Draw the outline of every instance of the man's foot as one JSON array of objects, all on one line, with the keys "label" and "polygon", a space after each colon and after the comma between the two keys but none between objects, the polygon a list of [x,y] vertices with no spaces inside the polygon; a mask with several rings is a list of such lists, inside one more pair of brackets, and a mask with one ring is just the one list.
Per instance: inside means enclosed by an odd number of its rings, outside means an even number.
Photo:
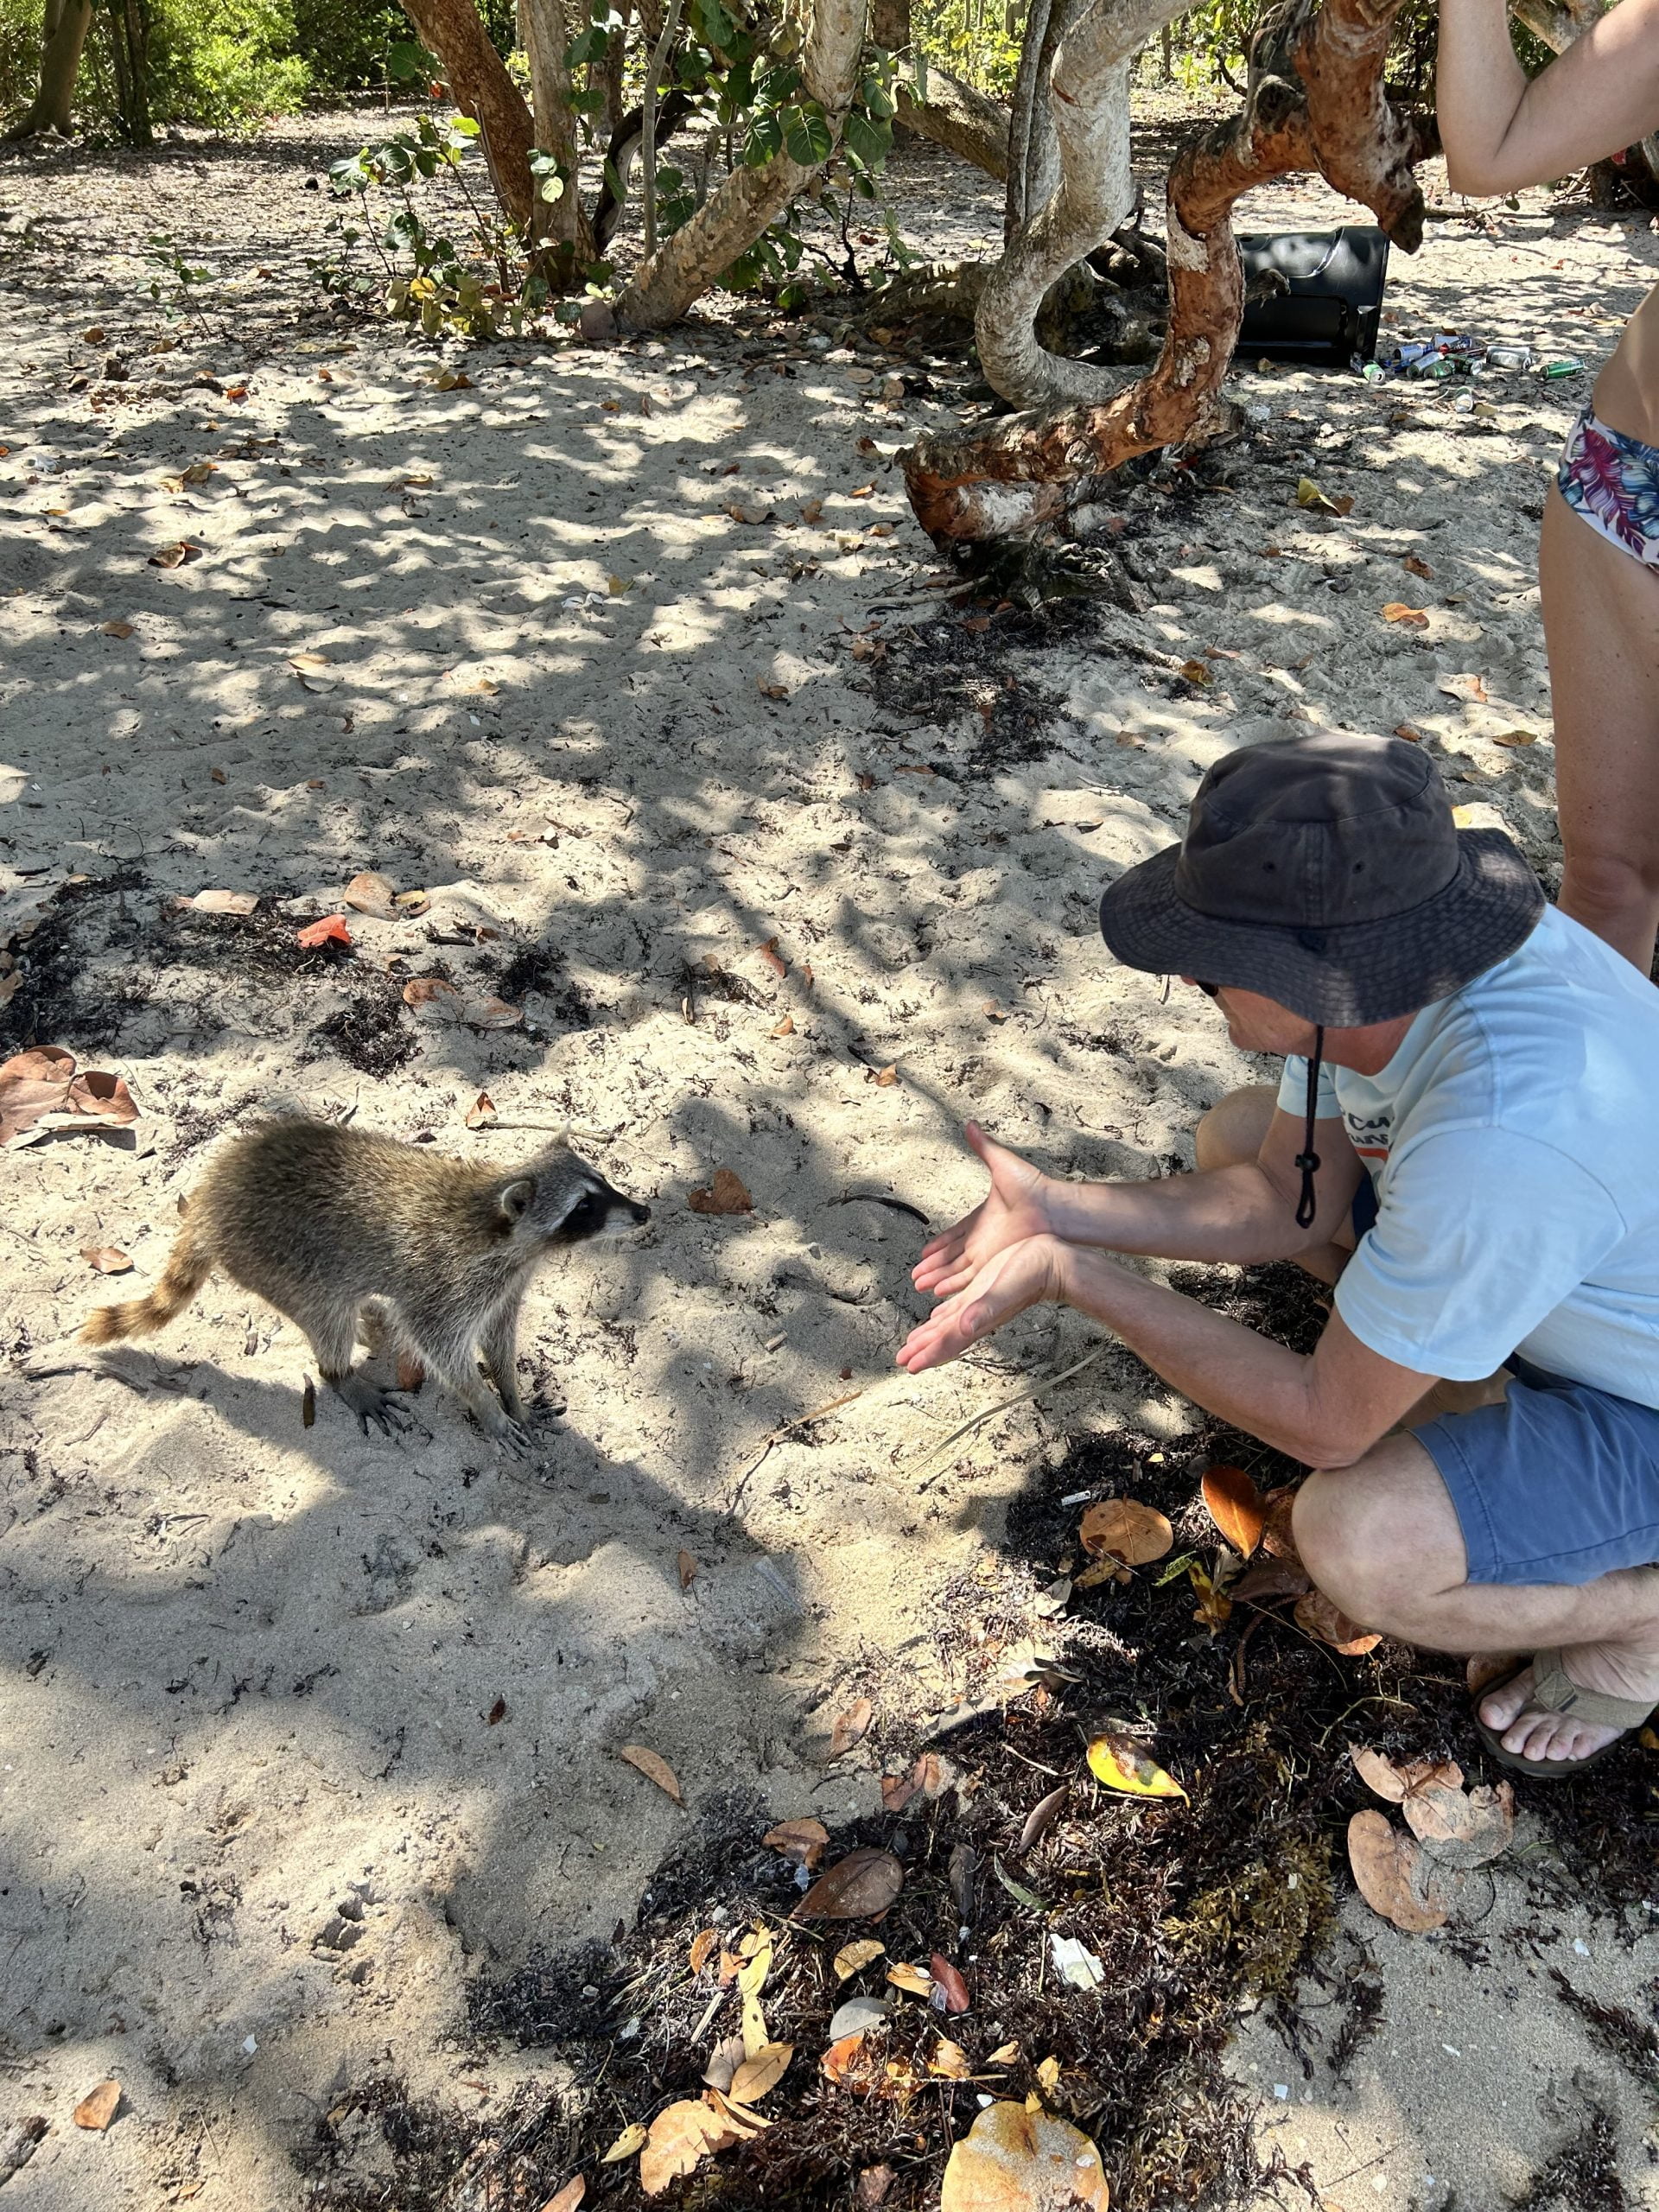
[{"label": "man's foot", "polygon": [[[1478,1699],[1478,1715],[1509,1751],[1530,1764],[1581,1762],[1609,1746],[1659,1704],[1659,1652],[1637,1653],[1616,1644],[1575,1645],[1558,1655],[1541,1653],[1535,1662]],[[1534,1700],[1535,1676],[1553,1660],[1575,1688],[1590,1694],[1589,1705],[1599,1696],[1629,1702],[1631,1716],[1616,1724],[1610,1719],[1591,1719],[1581,1709],[1547,1709]],[[1557,1683],[1548,1690],[1551,1707],[1560,1693]]]}]

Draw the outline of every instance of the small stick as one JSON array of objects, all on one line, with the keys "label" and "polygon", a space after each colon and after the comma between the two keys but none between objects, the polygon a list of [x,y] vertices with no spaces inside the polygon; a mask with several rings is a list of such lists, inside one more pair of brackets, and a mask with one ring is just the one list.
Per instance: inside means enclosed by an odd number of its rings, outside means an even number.
[{"label": "small stick", "polygon": [[927,1471],[931,1473],[941,1458],[955,1442],[1001,1413],[1038,1395],[1040,1391],[1060,1385],[1076,1376],[1097,1361],[1109,1347],[1103,1341],[1084,1358],[1057,1375],[1039,1379],[1013,1396],[983,1410],[960,1425],[937,1446],[928,1459]]}]

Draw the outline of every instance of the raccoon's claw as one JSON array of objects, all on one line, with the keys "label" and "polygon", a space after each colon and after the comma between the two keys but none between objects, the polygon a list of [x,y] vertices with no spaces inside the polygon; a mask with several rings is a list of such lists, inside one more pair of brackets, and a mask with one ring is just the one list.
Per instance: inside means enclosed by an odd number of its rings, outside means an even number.
[{"label": "raccoon's claw", "polygon": [[334,1385],[340,1396],[357,1418],[361,1434],[367,1437],[371,1421],[385,1435],[391,1436],[414,1425],[414,1415],[395,1395],[353,1375]]}]

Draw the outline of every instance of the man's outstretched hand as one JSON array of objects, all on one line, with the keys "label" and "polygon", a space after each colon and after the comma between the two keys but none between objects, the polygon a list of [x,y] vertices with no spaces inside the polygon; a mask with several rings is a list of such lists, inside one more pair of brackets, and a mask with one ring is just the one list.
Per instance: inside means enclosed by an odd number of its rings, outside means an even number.
[{"label": "man's outstretched hand", "polygon": [[897,1355],[897,1364],[912,1375],[950,1361],[1014,1316],[1034,1304],[1065,1299],[1067,1262],[1076,1255],[1059,1238],[1047,1233],[1029,1236],[995,1252],[982,1268],[972,1273],[964,1287],[941,1305],[912,1331]]},{"label": "man's outstretched hand", "polygon": [[1048,1179],[1016,1154],[988,1139],[977,1123],[970,1121],[964,1127],[967,1142],[991,1174],[991,1191],[976,1209],[925,1244],[912,1277],[917,1289],[944,1300],[965,1288],[997,1255],[1022,1241],[1049,1235],[1053,1228],[1046,1201]]}]

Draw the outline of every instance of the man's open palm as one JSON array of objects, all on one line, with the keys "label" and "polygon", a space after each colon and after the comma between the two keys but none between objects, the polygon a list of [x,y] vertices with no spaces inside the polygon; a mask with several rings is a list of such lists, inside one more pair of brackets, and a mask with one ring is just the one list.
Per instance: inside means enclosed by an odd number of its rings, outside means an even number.
[{"label": "man's open palm", "polygon": [[977,1207],[925,1245],[912,1276],[917,1289],[943,1300],[966,1287],[992,1258],[1014,1243],[1052,1231],[1046,1198],[1047,1178],[1018,1154],[988,1139],[978,1124],[971,1121],[964,1126],[968,1144],[989,1171],[992,1189]]}]

